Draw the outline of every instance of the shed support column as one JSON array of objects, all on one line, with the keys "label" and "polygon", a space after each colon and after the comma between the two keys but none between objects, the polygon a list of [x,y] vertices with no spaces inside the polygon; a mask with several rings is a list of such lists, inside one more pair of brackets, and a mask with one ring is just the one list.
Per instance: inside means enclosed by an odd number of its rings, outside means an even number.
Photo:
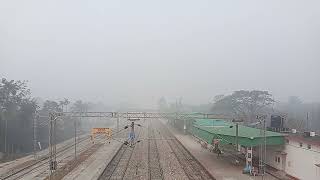
[{"label": "shed support column", "polygon": [[246,147],[246,165],[249,166],[249,164],[251,168],[252,166],[252,146],[248,147]]},{"label": "shed support column", "polygon": [[240,151],[239,144],[239,127],[237,122],[236,125],[236,149],[238,153]]}]

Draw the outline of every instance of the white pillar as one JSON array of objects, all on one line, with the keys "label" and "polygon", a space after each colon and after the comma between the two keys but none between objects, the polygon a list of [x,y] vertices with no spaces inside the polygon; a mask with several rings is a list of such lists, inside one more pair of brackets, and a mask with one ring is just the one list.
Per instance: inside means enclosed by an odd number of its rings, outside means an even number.
[{"label": "white pillar", "polygon": [[246,163],[247,167],[249,164],[252,168],[252,146],[248,147],[246,147]]}]

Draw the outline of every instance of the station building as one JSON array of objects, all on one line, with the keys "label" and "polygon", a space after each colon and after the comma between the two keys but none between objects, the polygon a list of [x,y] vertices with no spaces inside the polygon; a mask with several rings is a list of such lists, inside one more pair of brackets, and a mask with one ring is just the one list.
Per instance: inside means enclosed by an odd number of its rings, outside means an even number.
[{"label": "station building", "polygon": [[273,166],[280,168],[289,175],[296,178],[300,179],[313,180],[320,180],[320,137],[312,133],[305,133],[301,134],[293,133],[285,137],[285,144],[283,148],[282,152],[277,158],[273,160]]},{"label": "station building", "polygon": [[182,121],[175,123],[180,129],[184,129],[202,142],[205,143],[208,148],[213,148],[218,144],[225,148],[222,150],[230,153],[237,152],[235,145],[237,140],[238,144],[238,149],[241,153],[241,155],[237,154],[236,155],[246,161],[246,163],[257,167],[260,151],[260,146],[266,138],[266,163],[271,173],[275,172],[277,175],[281,174],[285,177],[296,179],[315,180],[320,180],[320,137],[313,133],[297,134],[299,133],[281,133],[269,131],[266,131],[265,138],[260,129],[249,127],[242,125],[238,125],[238,136],[236,136],[236,124],[229,121],[218,119],[212,119],[204,118],[202,119],[195,119],[182,122]]}]

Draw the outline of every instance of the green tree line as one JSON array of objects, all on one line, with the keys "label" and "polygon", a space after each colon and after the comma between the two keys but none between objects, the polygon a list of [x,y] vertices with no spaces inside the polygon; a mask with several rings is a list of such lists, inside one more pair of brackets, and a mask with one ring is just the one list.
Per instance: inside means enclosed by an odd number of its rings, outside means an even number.
[{"label": "green tree line", "polygon": [[[49,118],[47,117],[49,113],[54,111],[58,112],[67,111],[70,103],[68,98],[58,102],[56,101],[46,100],[43,104],[39,104],[31,95],[31,92],[27,85],[27,81],[9,80],[2,78],[0,84],[0,152],[6,155],[29,153],[34,150],[34,145],[33,140],[35,135],[37,142],[36,150],[39,150],[38,142],[40,142],[42,149],[48,147]],[[70,118],[64,118],[57,122],[57,140],[60,141],[73,137],[74,119]],[[89,103],[85,103],[79,100],[72,104],[69,109],[73,111],[88,111],[89,107]]]}]

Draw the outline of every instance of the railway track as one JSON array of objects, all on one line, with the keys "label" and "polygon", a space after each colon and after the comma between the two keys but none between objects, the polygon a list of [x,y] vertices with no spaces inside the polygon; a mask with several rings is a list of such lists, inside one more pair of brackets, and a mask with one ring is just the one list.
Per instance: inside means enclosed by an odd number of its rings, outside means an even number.
[{"label": "railway track", "polygon": [[[137,137],[146,135],[147,139],[133,148],[133,149],[123,144],[116,153],[106,167],[100,176],[98,180],[121,179],[153,179],[160,180],[174,178],[169,174],[172,174],[176,178],[195,180],[204,180],[215,179],[210,174],[192,155],[175,137],[162,123],[153,121],[152,124],[148,122],[148,127],[143,130],[140,130]],[[159,146],[158,148],[159,142],[162,146],[164,142],[169,150],[171,155],[168,156],[163,154],[160,157]],[[161,168],[165,165],[165,169]],[[166,176],[163,174],[166,173]]]},{"label": "railway track", "polygon": [[151,122],[150,124],[149,122],[148,131],[148,175],[149,179],[161,180],[164,179],[163,175],[163,171],[161,166],[160,161],[159,153],[155,137],[154,131],[152,128]]},{"label": "railway track", "polygon": [[[123,179],[127,171],[129,164],[131,158],[133,153],[133,148],[127,145],[123,144],[122,144],[119,149],[111,160],[106,167],[98,179],[101,180],[106,180]],[[136,138],[140,138],[139,137],[141,131],[140,129]]]},{"label": "railway track", "polygon": [[171,150],[177,159],[187,177],[191,180],[202,180],[215,179],[196,159],[175,137],[169,130],[168,128],[164,126],[161,122],[157,122],[157,126],[167,141],[168,144]]},{"label": "railway track", "polygon": [[[44,156],[38,160],[13,172],[5,176],[0,178],[2,180],[19,179],[23,178],[24,179],[33,179],[36,177],[43,176],[43,180],[48,174],[49,170],[49,156]],[[57,155],[56,153],[58,164],[59,166],[60,164],[61,163],[66,163],[62,161],[74,155],[74,151],[73,150],[74,144],[70,144],[61,147],[57,149]],[[90,137],[84,137],[80,139],[79,139],[77,144],[77,148],[79,153],[89,148],[92,143],[90,141]]]}]

